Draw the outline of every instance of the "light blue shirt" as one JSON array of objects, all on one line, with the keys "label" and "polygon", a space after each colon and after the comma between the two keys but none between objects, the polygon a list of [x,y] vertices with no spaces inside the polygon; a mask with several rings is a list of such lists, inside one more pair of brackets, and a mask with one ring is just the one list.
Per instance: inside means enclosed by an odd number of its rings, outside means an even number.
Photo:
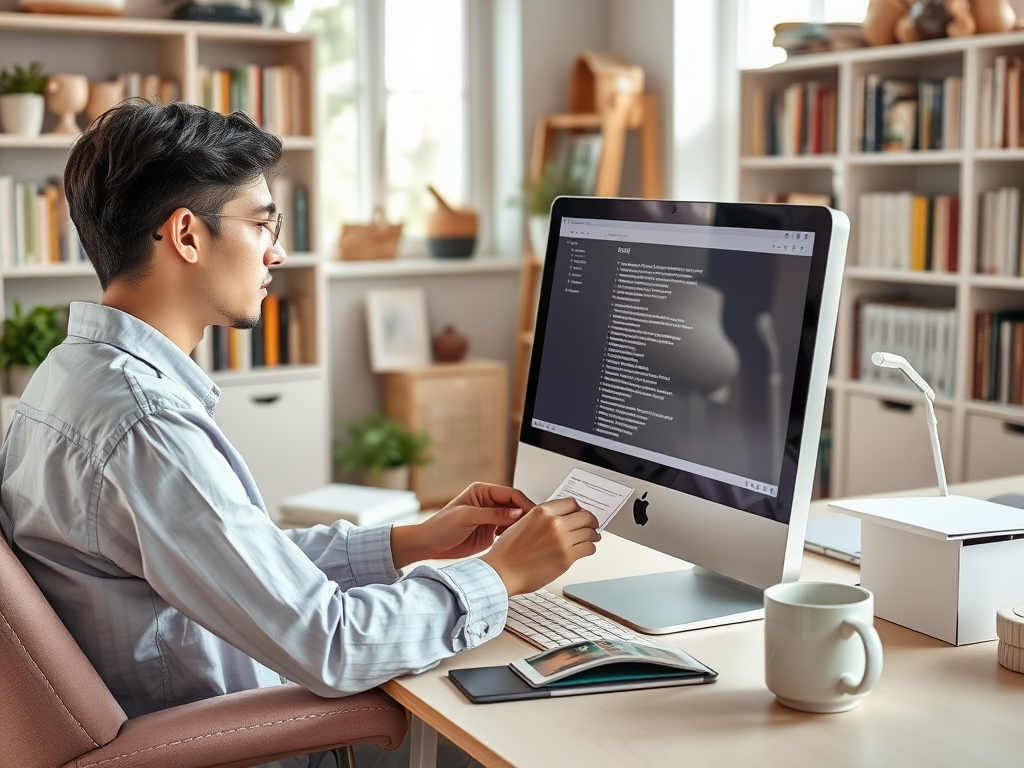
[{"label": "light blue shirt", "polygon": [[477,558],[438,569],[422,566],[403,577],[393,568],[389,527],[357,528],[346,522],[282,532],[270,519],[249,470],[215,423],[214,410],[221,391],[189,357],[158,331],[133,316],[97,304],[71,304],[68,339],[48,356],[29,384],[0,449],[0,525],[35,580],[129,717],[218,695],[294,681],[325,697],[369,689],[391,678],[428,669],[458,651],[478,645],[502,631],[508,598],[498,574]]}]

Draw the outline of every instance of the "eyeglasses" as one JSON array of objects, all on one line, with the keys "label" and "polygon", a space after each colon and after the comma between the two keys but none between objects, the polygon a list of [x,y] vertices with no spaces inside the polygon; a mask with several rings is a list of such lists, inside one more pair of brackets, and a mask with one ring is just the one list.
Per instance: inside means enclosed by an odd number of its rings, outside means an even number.
[{"label": "eyeglasses", "polygon": [[[260,219],[197,211],[192,211],[197,215],[244,220],[268,225],[272,219]],[[280,235],[283,218],[283,212],[278,212],[274,230],[272,234],[272,246],[277,244]]]}]

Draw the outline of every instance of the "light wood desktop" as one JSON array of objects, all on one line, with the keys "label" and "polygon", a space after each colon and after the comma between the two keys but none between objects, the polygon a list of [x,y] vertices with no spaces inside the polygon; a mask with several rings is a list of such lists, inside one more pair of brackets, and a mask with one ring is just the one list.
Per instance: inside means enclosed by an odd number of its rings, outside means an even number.
[{"label": "light wood desktop", "polygon": [[[1024,676],[997,665],[995,642],[956,647],[879,619],[874,620],[884,647],[884,669],[878,687],[853,711],[828,715],[805,714],[780,706],[764,685],[763,622],[758,621],[662,636],[657,641],[682,648],[721,674],[716,684],[482,705],[471,704],[446,678],[449,669],[504,664],[537,651],[508,632],[482,646],[449,659],[429,672],[392,681],[382,687],[413,714],[413,766],[432,768],[437,730],[486,766],[587,766],[821,766],[1007,766],[1024,764],[1019,734],[1024,701]],[[548,588],[559,594],[562,584],[686,567],[682,562],[606,533],[595,556],[580,561]],[[802,579],[857,583],[857,567],[806,552]],[[1024,493],[1024,476],[958,485],[949,492],[986,498],[1003,493]],[[819,501],[812,506],[812,515],[828,514]]]}]

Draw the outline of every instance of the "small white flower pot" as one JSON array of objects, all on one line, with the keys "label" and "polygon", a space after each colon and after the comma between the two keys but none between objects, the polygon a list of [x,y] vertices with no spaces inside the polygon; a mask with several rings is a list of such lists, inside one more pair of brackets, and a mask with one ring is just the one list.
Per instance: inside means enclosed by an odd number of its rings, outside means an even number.
[{"label": "small white flower pot", "polygon": [[362,480],[365,485],[376,487],[400,490],[408,490],[410,472],[408,466],[395,467],[397,468],[386,469],[378,472],[366,471],[362,472]]},{"label": "small white flower pot", "polygon": [[38,136],[41,132],[45,110],[44,97],[38,94],[5,94],[0,96],[0,123],[5,133],[29,137]]}]

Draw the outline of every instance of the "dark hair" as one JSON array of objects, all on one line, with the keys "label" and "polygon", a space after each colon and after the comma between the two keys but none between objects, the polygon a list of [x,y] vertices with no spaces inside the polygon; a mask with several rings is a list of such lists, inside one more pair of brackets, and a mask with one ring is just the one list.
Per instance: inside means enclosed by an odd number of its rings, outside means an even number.
[{"label": "dark hair", "polygon": [[[281,159],[281,139],[259,128],[247,115],[238,111],[225,116],[196,105],[178,102],[163,106],[135,98],[106,112],[72,145],[63,181],[71,215],[84,249],[96,271],[104,291],[114,279],[138,280],[146,274],[153,251],[154,232],[180,206],[215,213],[238,194],[238,188],[272,175]],[[211,216],[204,220],[215,238],[220,234],[220,219]]]}]

